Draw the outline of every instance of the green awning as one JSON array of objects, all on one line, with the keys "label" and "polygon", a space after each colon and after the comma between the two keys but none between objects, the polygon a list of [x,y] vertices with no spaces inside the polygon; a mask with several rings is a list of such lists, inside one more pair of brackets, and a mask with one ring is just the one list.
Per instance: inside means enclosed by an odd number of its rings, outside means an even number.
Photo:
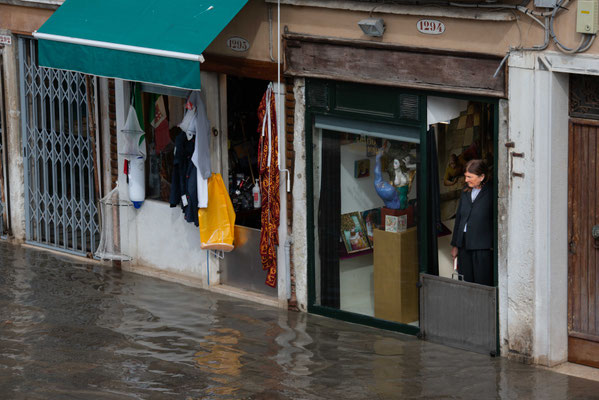
[{"label": "green awning", "polygon": [[33,34],[38,40],[38,62],[40,66],[77,71],[89,74],[191,89],[200,89],[200,63],[203,59],[201,54],[205,49],[244,6],[248,0],[169,0],[66,0],[40,29]]}]

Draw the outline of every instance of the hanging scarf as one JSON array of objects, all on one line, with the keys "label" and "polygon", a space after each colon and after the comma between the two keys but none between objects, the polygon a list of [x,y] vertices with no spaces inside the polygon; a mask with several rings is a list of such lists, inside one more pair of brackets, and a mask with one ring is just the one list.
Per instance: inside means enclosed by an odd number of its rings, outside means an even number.
[{"label": "hanging scarf", "polygon": [[259,144],[259,158],[258,163],[260,182],[260,189],[262,202],[260,252],[263,269],[268,271],[266,281],[267,286],[276,287],[277,283],[277,258],[278,232],[280,216],[280,202],[279,193],[280,181],[278,159],[278,141],[275,105],[275,97],[271,83],[262,99],[258,109],[259,126],[257,131],[261,134]]}]

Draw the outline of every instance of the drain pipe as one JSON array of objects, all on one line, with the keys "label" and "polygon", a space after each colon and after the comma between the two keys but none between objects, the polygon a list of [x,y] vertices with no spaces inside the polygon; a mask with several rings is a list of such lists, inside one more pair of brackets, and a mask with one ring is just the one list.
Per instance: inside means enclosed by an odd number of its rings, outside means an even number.
[{"label": "drain pipe", "polygon": [[291,238],[287,237],[287,238],[284,245],[285,250],[286,276],[286,296],[287,300],[291,300],[291,287],[290,254],[290,249],[293,242]]},{"label": "drain pipe", "polygon": [[[276,98],[278,102],[277,123],[277,131],[281,140],[279,140],[278,164],[279,172],[286,174],[286,192],[289,193],[291,189],[290,186],[290,173],[288,169],[282,167],[281,145],[283,145],[283,152],[286,147],[284,143],[285,135],[282,129],[281,118],[282,113],[284,113],[284,104],[281,104],[285,94],[281,89],[281,21],[280,8],[281,2],[278,0],[277,3],[277,74],[278,92]],[[287,227],[285,225],[285,235],[286,239],[284,244],[285,260],[284,270],[286,281],[286,298],[289,302],[291,298],[291,293],[290,248],[293,240],[288,236]],[[288,210],[286,210],[286,216]]]},{"label": "drain pipe", "polygon": [[276,62],[273,55],[273,43],[272,32],[273,28],[272,11],[272,4],[268,4],[268,11],[269,31],[269,55],[272,62]]}]

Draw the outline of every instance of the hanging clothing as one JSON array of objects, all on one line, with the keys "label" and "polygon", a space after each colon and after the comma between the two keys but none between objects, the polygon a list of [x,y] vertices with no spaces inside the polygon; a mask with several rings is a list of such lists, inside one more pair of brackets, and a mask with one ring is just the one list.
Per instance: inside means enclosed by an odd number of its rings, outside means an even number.
[{"label": "hanging clothing", "polygon": [[196,169],[197,173],[196,181],[197,185],[196,191],[198,196],[198,208],[206,208],[208,205],[208,179],[212,175],[211,164],[210,141],[210,123],[207,116],[205,105],[199,91],[193,91],[189,97],[186,106],[187,110],[183,120],[179,126],[188,136],[195,136],[195,148],[191,159]]},{"label": "hanging clothing", "polygon": [[194,153],[193,152],[192,161],[197,169],[197,182],[198,204],[199,209],[208,207],[208,179],[212,176],[211,164],[210,141],[210,123],[208,119],[205,106],[199,92],[194,91],[191,95],[189,99],[196,108],[195,129],[196,137]]},{"label": "hanging clothing", "polygon": [[197,174],[197,170],[191,160],[195,145],[195,136],[189,140],[185,132],[180,132],[175,139],[175,146],[171,188],[169,199],[170,207],[175,207],[180,204],[186,221],[192,223],[196,226],[199,226],[198,215]]},{"label": "hanging clothing", "polygon": [[259,143],[258,162],[261,196],[262,202],[260,251],[263,269],[268,271],[266,281],[267,286],[276,287],[277,281],[277,259],[278,233],[280,214],[280,200],[279,196],[280,180],[278,157],[278,140],[274,92],[271,83],[262,99],[258,109],[259,126],[257,131],[261,134]]}]

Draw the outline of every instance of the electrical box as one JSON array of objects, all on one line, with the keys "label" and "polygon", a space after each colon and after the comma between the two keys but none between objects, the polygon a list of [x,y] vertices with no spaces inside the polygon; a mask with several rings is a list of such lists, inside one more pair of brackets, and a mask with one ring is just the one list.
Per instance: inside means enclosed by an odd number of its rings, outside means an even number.
[{"label": "electrical box", "polygon": [[557,3],[557,0],[534,0],[534,6],[540,8],[552,8],[556,7]]},{"label": "electrical box", "polygon": [[598,0],[578,0],[577,18],[576,25],[576,32],[581,33],[596,34],[598,30]]}]

